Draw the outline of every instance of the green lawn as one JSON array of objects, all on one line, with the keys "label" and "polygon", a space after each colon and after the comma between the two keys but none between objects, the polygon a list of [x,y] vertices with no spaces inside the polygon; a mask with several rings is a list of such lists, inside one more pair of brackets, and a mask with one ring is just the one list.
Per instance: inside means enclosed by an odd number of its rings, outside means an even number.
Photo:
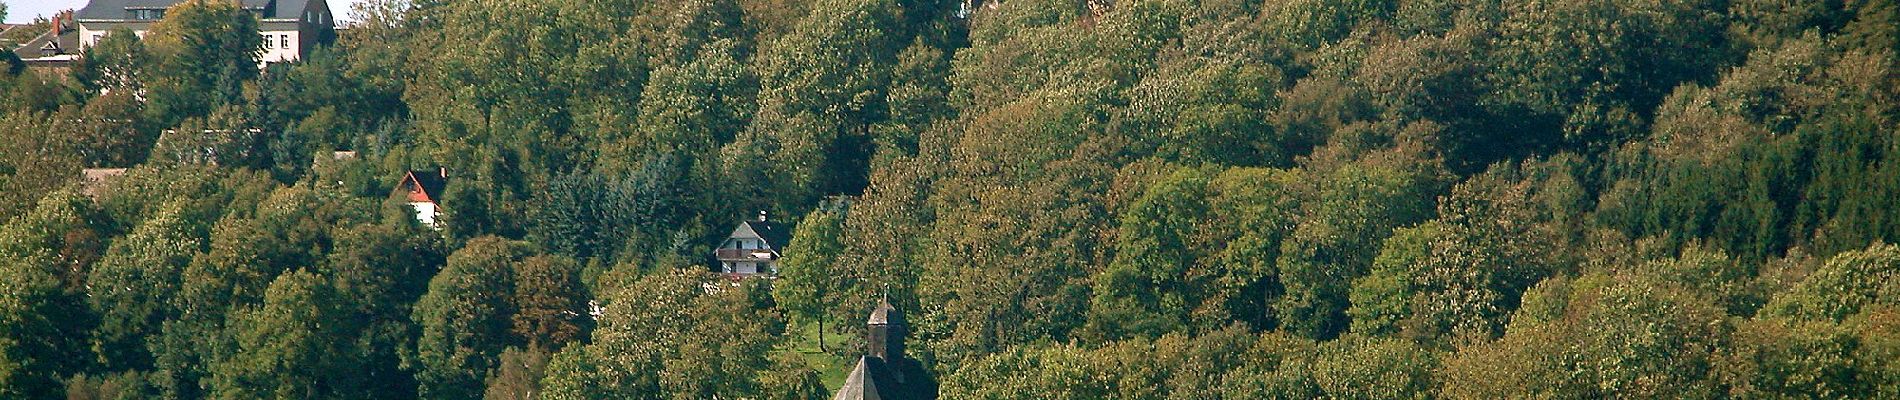
[{"label": "green lawn", "polygon": [[[794,323],[789,326],[787,345],[778,351],[791,351],[806,361],[809,366],[820,373],[825,387],[832,391],[840,387],[855,364],[856,357],[843,357],[820,351],[815,333],[816,328],[814,324]],[[826,334],[826,345],[835,351],[840,344],[846,343],[846,335]]]}]

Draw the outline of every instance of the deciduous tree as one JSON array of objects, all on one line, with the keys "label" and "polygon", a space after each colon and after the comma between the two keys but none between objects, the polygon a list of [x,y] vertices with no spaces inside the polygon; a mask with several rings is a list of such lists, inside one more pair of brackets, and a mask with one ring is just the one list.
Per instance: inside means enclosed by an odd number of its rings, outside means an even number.
[{"label": "deciduous tree", "polygon": [[241,104],[243,83],[257,76],[262,37],[257,34],[258,18],[235,3],[210,0],[188,0],[166,10],[164,19],[152,26],[144,41],[152,56],[152,62],[145,65],[144,86],[147,90],[148,113],[163,126],[170,126],[187,118],[207,116],[220,106]]},{"label": "deciduous tree", "polygon": [[790,317],[816,324],[820,351],[826,351],[824,337],[828,332],[824,327],[829,311],[838,306],[847,286],[839,264],[843,249],[843,226],[847,210],[841,207],[837,209],[817,209],[801,219],[789,245],[781,251],[786,255],[778,279],[772,287],[772,296],[780,307],[788,312]]},{"label": "deciduous tree", "polygon": [[511,266],[526,254],[525,244],[494,237],[481,237],[469,241],[465,247],[450,255],[444,269],[430,280],[429,290],[415,305],[412,319],[421,331],[412,360],[419,386],[419,396],[428,399],[462,399],[480,397],[484,376],[497,365],[497,357],[511,341],[509,333],[510,315],[514,312],[509,297],[514,292],[515,276]]}]

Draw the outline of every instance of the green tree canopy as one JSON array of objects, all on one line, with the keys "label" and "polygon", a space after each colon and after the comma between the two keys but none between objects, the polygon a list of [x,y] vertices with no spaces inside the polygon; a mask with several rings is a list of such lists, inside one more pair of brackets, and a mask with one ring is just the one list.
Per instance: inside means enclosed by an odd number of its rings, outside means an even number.
[{"label": "green tree canopy", "polygon": [[155,344],[162,322],[180,316],[175,299],[179,294],[182,273],[203,245],[202,233],[194,231],[198,222],[186,220],[193,217],[185,213],[181,203],[174,202],[140,224],[128,235],[113,242],[93,270],[88,280],[90,302],[95,313],[100,316],[100,326],[91,344],[100,362],[108,370],[144,369],[152,365],[151,345]]},{"label": "green tree canopy", "polygon": [[258,18],[235,3],[210,0],[188,0],[166,10],[164,19],[153,25],[144,42],[152,57],[143,67],[149,70],[143,80],[148,91],[148,108],[154,119],[164,125],[174,124],[187,118],[207,116],[220,106],[242,104],[242,83],[257,76],[262,37],[257,34]]},{"label": "green tree canopy", "polygon": [[767,355],[784,328],[783,318],[774,310],[765,287],[757,281],[735,285],[703,272],[662,270],[643,276],[607,296],[599,327],[595,330],[591,344],[568,346],[550,361],[543,383],[546,397],[558,399],[634,398],[638,399],[764,396],[761,371],[768,371],[773,364]]},{"label": "green tree canopy", "polygon": [[821,351],[825,350],[824,336],[828,333],[823,326],[833,310],[840,306],[842,297],[849,286],[840,272],[840,256],[844,249],[843,226],[847,210],[842,208],[829,210],[820,208],[803,217],[792,236],[791,243],[782,250],[787,255],[779,272],[779,278],[772,287],[772,296],[778,306],[787,312],[788,316],[818,325],[817,334]]},{"label": "green tree canopy", "polygon": [[99,256],[94,225],[100,222],[86,199],[70,192],[61,192],[44,197],[28,214],[11,219],[0,231],[0,272],[12,278],[0,281],[0,395],[23,397],[56,397],[61,392],[63,375],[92,367],[96,358],[89,351],[88,338],[94,329],[95,315],[86,302],[83,282],[88,269]]},{"label": "green tree canopy", "polygon": [[344,367],[355,363],[344,332],[346,315],[339,306],[342,302],[327,278],[305,270],[296,270],[278,276],[270,285],[260,306],[243,309],[233,316],[232,329],[237,348],[235,354],[212,368],[211,378],[213,389],[210,397],[236,399],[253,398],[321,398],[340,397],[350,389],[340,384],[356,372]]},{"label": "green tree canopy", "polygon": [[513,264],[526,255],[526,244],[493,237],[471,239],[466,247],[450,255],[444,268],[430,280],[427,293],[414,305],[413,321],[421,330],[412,359],[422,398],[435,399],[477,398],[483,389],[482,382],[487,372],[498,364],[497,358],[507,345],[515,342],[509,334],[510,318],[514,310],[510,297],[515,291]]}]

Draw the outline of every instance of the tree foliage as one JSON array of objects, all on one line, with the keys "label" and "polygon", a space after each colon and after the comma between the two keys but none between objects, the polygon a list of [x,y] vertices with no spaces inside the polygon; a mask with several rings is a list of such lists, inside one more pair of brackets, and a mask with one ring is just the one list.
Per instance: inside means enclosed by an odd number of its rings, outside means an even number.
[{"label": "tree foliage", "polygon": [[[233,3],[203,0],[189,0],[166,10],[166,18],[153,25],[144,42],[151,55],[151,61],[144,67],[150,70],[144,86],[149,92],[149,109],[155,119],[166,125],[174,124],[187,118],[208,116],[218,107],[241,103],[244,82],[257,76],[257,66],[262,37],[257,35],[258,21],[252,13]],[[128,55],[136,54],[136,50],[129,50]]]},{"label": "tree foliage", "polygon": [[792,243],[784,250],[787,254],[780,271],[780,278],[772,287],[772,298],[789,317],[819,324],[818,340],[823,351],[825,330],[823,326],[832,311],[838,307],[848,287],[837,267],[844,248],[843,239],[844,209],[818,209],[802,218],[792,238]]},{"label": "tree foliage", "polygon": [[762,373],[773,366],[767,355],[774,344],[772,338],[783,333],[783,318],[774,310],[768,292],[757,282],[734,286],[701,271],[656,271],[608,294],[600,323],[591,343],[566,347],[550,361],[543,385],[547,398],[562,399],[736,397],[762,395]]},{"label": "tree foliage", "polygon": [[0,232],[0,271],[12,278],[0,283],[0,394],[22,397],[55,397],[62,390],[61,379],[64,372],[84,370],[93,365],[87,339],[95,328],[95,315],[86,302],[83,282],[88,270],[100,257],[95,224],[101,222],[85,200],[70,192],[52,194],[40,201],[30,213],[10,220]]},{"label": "tree foliage", "polygon": [[[144,32],[103,32],[64,73],[16,59],[0,78],[0,332],[0,398],[821,398],[865,343],[864,312],[886,300],[907,315],[911,365],[941,379],[941,398],[1900,398],[1894,271],[1900,232],[1899,140],[1900,6],[1893,1],[1087,0],[932,1],[914,0],[373,0],[357,6],[348,30],[307,32],[317,44],[293,62],[258,64],[264,14],[228,0],[182,0]],[[715,276],[709,255],[736,223],[764,213],[790,233],[775,280]],[[410,170],[441,173],[440,225],[419,224],[398,179]]]},{"label": "tree foliage", "polygon": [[419,397],[432,399],[471,398],[480,396],[484,374],[497,365],[499,355],[512,340],[509,334],[510,316],[514,311],[509,298],[514,293],[515,279],[511,266],[523,256],[525,245],[499,238],[485,237],[471,240],[467,246],[450,255],[442,271],[431,278],[428,291],[414,306],[413,321],[421,332],[417,339],[413,362],[419,387]]}]

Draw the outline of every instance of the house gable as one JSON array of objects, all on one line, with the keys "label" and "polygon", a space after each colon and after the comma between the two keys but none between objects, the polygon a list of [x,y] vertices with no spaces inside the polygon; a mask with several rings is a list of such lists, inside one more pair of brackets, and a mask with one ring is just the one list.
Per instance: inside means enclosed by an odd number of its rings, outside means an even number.
[{"label": "house gable", "polygon": [[776,274],[778,262],[782,257],[781,250],[788,239],[782,235],[781,228],[765,220],[762,212],[759,219],[740,222],[714,251],[713,257],[719,271],[736,276],[748,276],[760,274]]},{"label": "house gable", "polygon": [[741,223],[729,234],[728,239],[738,239],[742,238],[747,239],[760,239],[761,237],[751,226],[749,223]]},{"label": "house gable", "polygon": [[398,185],[398,190],[404,191],[408,201],[412,203],[437,203],[446,185],[445,173],[437,171],[412,171],[407,172],[402,180]]}]

